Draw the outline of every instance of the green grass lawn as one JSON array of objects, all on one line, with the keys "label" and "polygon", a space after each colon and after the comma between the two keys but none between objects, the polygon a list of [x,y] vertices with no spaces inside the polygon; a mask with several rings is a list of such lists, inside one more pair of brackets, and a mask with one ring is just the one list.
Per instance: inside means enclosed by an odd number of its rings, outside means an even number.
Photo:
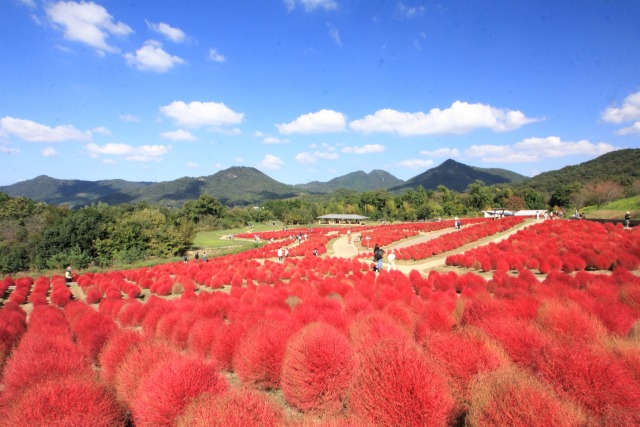
[{"label": "green grass lawn", "polygon": [[632,218],[637,219],[640,215],[640,196],[630,197],[631,198],[620,199],[604,205],[599,208],[595,206],[590,206],[586,207],[582,210],[588,218],[611,219],[623,219],[626,211],[630,211]]}]

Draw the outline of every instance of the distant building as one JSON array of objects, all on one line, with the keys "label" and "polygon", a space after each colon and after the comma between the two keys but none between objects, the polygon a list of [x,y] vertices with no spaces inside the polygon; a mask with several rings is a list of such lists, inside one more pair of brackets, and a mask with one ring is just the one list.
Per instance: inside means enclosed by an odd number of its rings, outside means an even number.
[{"label": "distant building", "polygon": [[316,218],[319,224],[361,224],[361,220],[362,221],[369,219],[369,217],[365,216],[350,214],[328,214]]},{"label": "distant building", "polygon": [[493,208],[490,210],[482,211],[485,218],[489,217],[510,216],[526,216],[535,217],[537,212],[541,214],[545,210],[511,210],[504,208]]}]

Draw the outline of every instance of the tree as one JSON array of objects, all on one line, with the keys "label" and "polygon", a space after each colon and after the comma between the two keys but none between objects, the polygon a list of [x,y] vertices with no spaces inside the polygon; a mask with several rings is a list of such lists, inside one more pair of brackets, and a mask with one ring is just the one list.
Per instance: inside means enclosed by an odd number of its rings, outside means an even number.
[{"label": "tree", "polygon": [[477,180],[473,183],[469,184],[466,190],[468,194],[467,202],[470,207],[478,211],[480,211],[490,207],[493,199],[491,192],[491,189],[485,186],[484,182],[480,180]]},{"label": "tree", "polygon": [[609,202],[623,197],[624,193],[624,188],[618,183],[611,181],[606,181],[604,182],[590,183],[585,186],[586,190],[590,193],[591,199],[599,209],[603,205]]},{"label": "tree", "polygon": [[197,200],[186,202],[183,208],[183,213],[197,224],[206,216],[221,217],[224,213],[226,209],[217,199],[207,194],[202,194]]}]

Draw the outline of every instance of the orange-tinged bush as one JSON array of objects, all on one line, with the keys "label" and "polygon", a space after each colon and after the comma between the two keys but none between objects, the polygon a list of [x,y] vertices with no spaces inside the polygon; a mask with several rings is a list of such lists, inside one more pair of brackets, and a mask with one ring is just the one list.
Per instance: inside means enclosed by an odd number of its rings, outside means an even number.
[{"label": "orange-tinged bush", "polygon": [[349,406],[350,410],[355,417],[379,426],[445,426],[449,424],[454,413],[456,404],[447,386],[447,380],[436,369],[434,364],[415,343],[403,336],[382,339],[361,350],[358,355],[358,365],[350,391]]},{"label": "orange-tinged bush", "polygon": [[354,354],[353,349],[346,336],[330,325],[319,322],[307,325],[291,338],[287,346],[282,370],[281,387],[286,400],[293,405],[303,411],[322,411],[329,414],[335,414],[341,412],[346,404],[347,392],[355,366]]},{"label": "orange-tinged bush", "polygon": [[105,385],[114,386],[117,369],[122,361],[129,352],[142,341],[142,336],[138,333],[134,331],[123,329],[116,332],[112,335],[102,349],[99,355],[100,377]]},{"label": "orange-tinged bush", "polygon": [[242,338],[234,354],[233,361],[233,368],[243,384],[252,385],[261,389],[279,388],[281,373],[287,342],[291,336],[300,328],[293,320],[280,320],[264,319],[250,328]]},{"label": "orange-tinged bush", "polygon": [[126,418],[123,410],[108,393],[95,382],[85,376],[66,376],[68,377],[53,378],[33,385],[17,399],[13,399],[0,420],[0,426],[5,427],[28,426],[61,426],[78,427],[82,426],[113,427],[126,425]]},{"label": "orange-tinged bush", "polygon": [[562,401],[546,386],[531,375],[514,368],[506,367],[498,370],[480,375],[473,383],[471,389],[467,422],[470,427],[499,426],[526,427],[533,426],[544,426],[573,427],[586,425],[586,418],[578,409]]},{"label": "orange-tinged bush", "polygon": [[228,387],[227,383],[214,366],[195,358],[176,354],[169,357],[158,364],[142,378],[142,382],[139,388],[132,405],[132,414],[136,427],[173,427],[178,418],[189,404],[196,398],[204,393],[220,394],[226,391]]},{"label": "orange-tinged bush", "polygon": [[242,388],[238,390],[233,389],[221,394],[206,393],[193,400],[178,419],[176,423],[177,427],[248,427],[252,426],[269,427],[283,426],[283,419],[282,410],[264,395],[252,390]]}]

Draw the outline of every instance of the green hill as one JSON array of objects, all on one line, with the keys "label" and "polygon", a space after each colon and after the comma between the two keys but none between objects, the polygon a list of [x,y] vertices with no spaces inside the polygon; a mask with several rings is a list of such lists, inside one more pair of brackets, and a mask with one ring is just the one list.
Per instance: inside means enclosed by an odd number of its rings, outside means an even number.
[{"label": "green hill", "polygon": [[382,188],[388,189],[403,184],[404,181],[383,170],[374,170],[369,173],[362,171],[353,172],[346,175],[335,178],[327,182],[314,181],[306,184],[299,184],[294,187],[313,193],[329,193],[340,189],[344,189],[361,192],[374,190]]},{"label": "green hill", "polygon": [[558,170],[542,173],[533,177],[526,182],[526,186],[550,194],[562,186],[577,183],[585,184],[590,182],[611,181],[622,183],[640,179],[640,149],[624,149],[608,153],[589,161],[573,166],[567,166]]},{"label": "green hill", "polygon": [[485,169],[466,165],[450,159],[444,162],[440,165],[412,178],[408,180],[402,185],[392,188],[393,192],[410,188],[415,188],[419,185],[428,190],[434,190],[440,185],[444,185],[449,189],[461,192],[465,191],[468,185],[478,180],[482,180],[487,185],[505,183],[522,182],[528,179],[516,173],[502,169]]}]

